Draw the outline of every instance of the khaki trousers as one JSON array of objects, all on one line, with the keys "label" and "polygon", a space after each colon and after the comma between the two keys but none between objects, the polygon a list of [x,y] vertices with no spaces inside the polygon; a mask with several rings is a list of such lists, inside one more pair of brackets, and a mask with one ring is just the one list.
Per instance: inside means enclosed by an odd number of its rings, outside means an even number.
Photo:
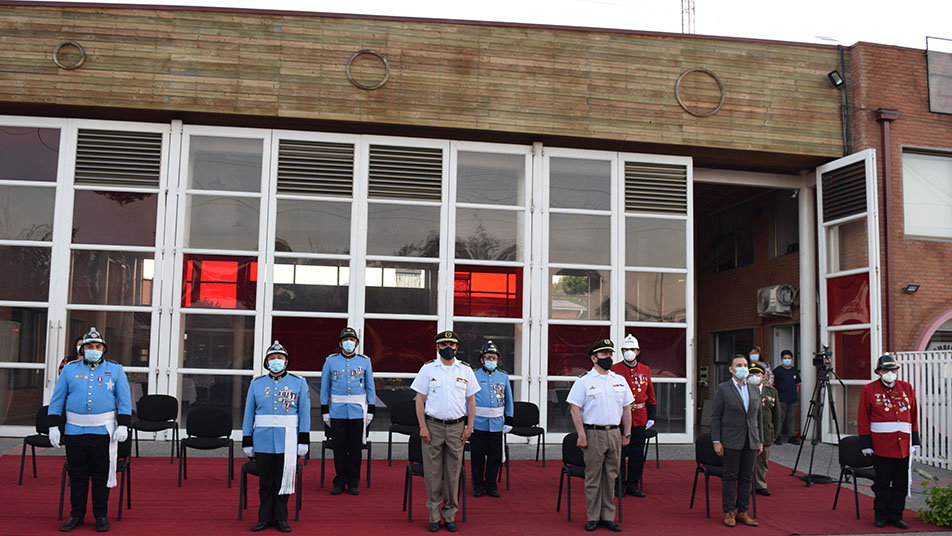
[{"label": "khaki trousers", "polygon": [[587,507],[587,521],[614,521],[616,509],[614,501],[615,481],[620,469],[621,435],[619,429],[607,430],[585,429],[588,447],[582,449],[585,463],[585,491]]},{"label": "khaki trousers", "polygon": [[464,447],[461,437],[465,426],[464,422],[448,425],[427,420],[426,424],[430,432],[431,438],[429,443],[423,443],[423,457],[424,479],[427,496],[426,506],[429,513],[429,522],[453,522],[458,509],[459,483]]},{"label": "khaki trousers", "polygon": [[766,476],[768,468],[769,452],[769,447],[767,443],[765,443],[761,454],[757,456],[755,462],[754,477],[754,484],[755,490],[767,489]]}]

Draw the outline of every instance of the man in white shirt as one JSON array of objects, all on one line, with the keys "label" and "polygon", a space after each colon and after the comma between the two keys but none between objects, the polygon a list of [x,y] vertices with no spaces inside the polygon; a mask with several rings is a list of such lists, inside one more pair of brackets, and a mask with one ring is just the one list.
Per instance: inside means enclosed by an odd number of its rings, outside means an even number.
[{"label": "man in white shirt", "polygon": [[429,532],[439,531],[441,518],[448,532],[457,532],[455,517],[458,510],[458,496],[457,492],[461,470],[464,444],[473,432],[475,413],[475,394],[481,389],[470,366],[455,358],[459,339],[453,331],[442,331],[435,337],[436,347],[439,357],[423,366],[410,387],[416,392],[415,404],[423,448],[424,481],[427,493],[426,505],[429,512]]},{"label": "man in white shirt", "polygon": [[[621,376],[611,371],[614,353],[613,342],[607,338],[592,344],[588,352],[594,367],[576,381],[568,394],[567,401],[571,408],[572,420],[578,436],[577,446],[583,450],[585,465],[585,486],[587,513],[586,531],[593,531],[600,525],[619,533],[622,529],[615,521],[614,486],[619,472],[621,448],[629,444],[631,436],[631,408],[634,398],[626,380]],[[620,421],[623,433],[618,433]]]}]

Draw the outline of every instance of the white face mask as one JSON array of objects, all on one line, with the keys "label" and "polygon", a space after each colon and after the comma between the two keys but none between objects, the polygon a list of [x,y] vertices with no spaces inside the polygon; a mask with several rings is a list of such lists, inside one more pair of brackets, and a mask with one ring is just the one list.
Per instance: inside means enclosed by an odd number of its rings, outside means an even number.
[{"label": "white face mask", "polygon": [[626,350],[623,355],[625,361],[630,362],[635,362],[637,358],[637,354],[633,351],[631,350]]},{"label": "white face mask", "polygon": [[895,372],[889,371],[891,372],[886,372],[882,374],[882,380],[888,384],[891,384],[895,382],[897,378],[897,373]]},{"label": "white face mask", "polygon": [[748,382],[756,386],[760,384],[762,380],[761,376],[756,375],[752,375],[748,377]]}]

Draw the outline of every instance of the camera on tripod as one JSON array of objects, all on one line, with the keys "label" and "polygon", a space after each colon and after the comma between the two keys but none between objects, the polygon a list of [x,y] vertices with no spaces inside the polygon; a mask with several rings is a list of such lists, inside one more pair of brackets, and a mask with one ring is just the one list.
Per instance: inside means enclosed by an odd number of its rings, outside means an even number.
[{"label": "camera on tripod", "polygon": [[821,372],[825,372],[832,369],[832,353],[828,346],[822,346],[821,350],[813,353],[813,365]]}]

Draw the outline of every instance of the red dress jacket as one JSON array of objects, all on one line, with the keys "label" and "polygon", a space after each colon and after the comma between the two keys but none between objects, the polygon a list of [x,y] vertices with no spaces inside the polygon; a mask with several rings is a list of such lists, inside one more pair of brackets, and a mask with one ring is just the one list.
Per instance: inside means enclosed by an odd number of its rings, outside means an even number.
[{"label": "red dress jacket", "polygon": [[628,365],[624,360],[612,366],[611,370],[625,378],[634,395],[634,402],[632,406],[632,427],[643,426],[650,420],[656,420],[656,400],[650,373],[650,368],[639,361],[634,367]]},{"label": "red dress jacket", "polygon": [[904,458],[910,456],[910,445],[920,445],[917,413],[917,402],[913,387],[907,382],[897,380],[892,388],[886,386],[879,379],[863,387],[858,408],[858,431],[863,449],[872,448],[876,456],[891,458]]}]

